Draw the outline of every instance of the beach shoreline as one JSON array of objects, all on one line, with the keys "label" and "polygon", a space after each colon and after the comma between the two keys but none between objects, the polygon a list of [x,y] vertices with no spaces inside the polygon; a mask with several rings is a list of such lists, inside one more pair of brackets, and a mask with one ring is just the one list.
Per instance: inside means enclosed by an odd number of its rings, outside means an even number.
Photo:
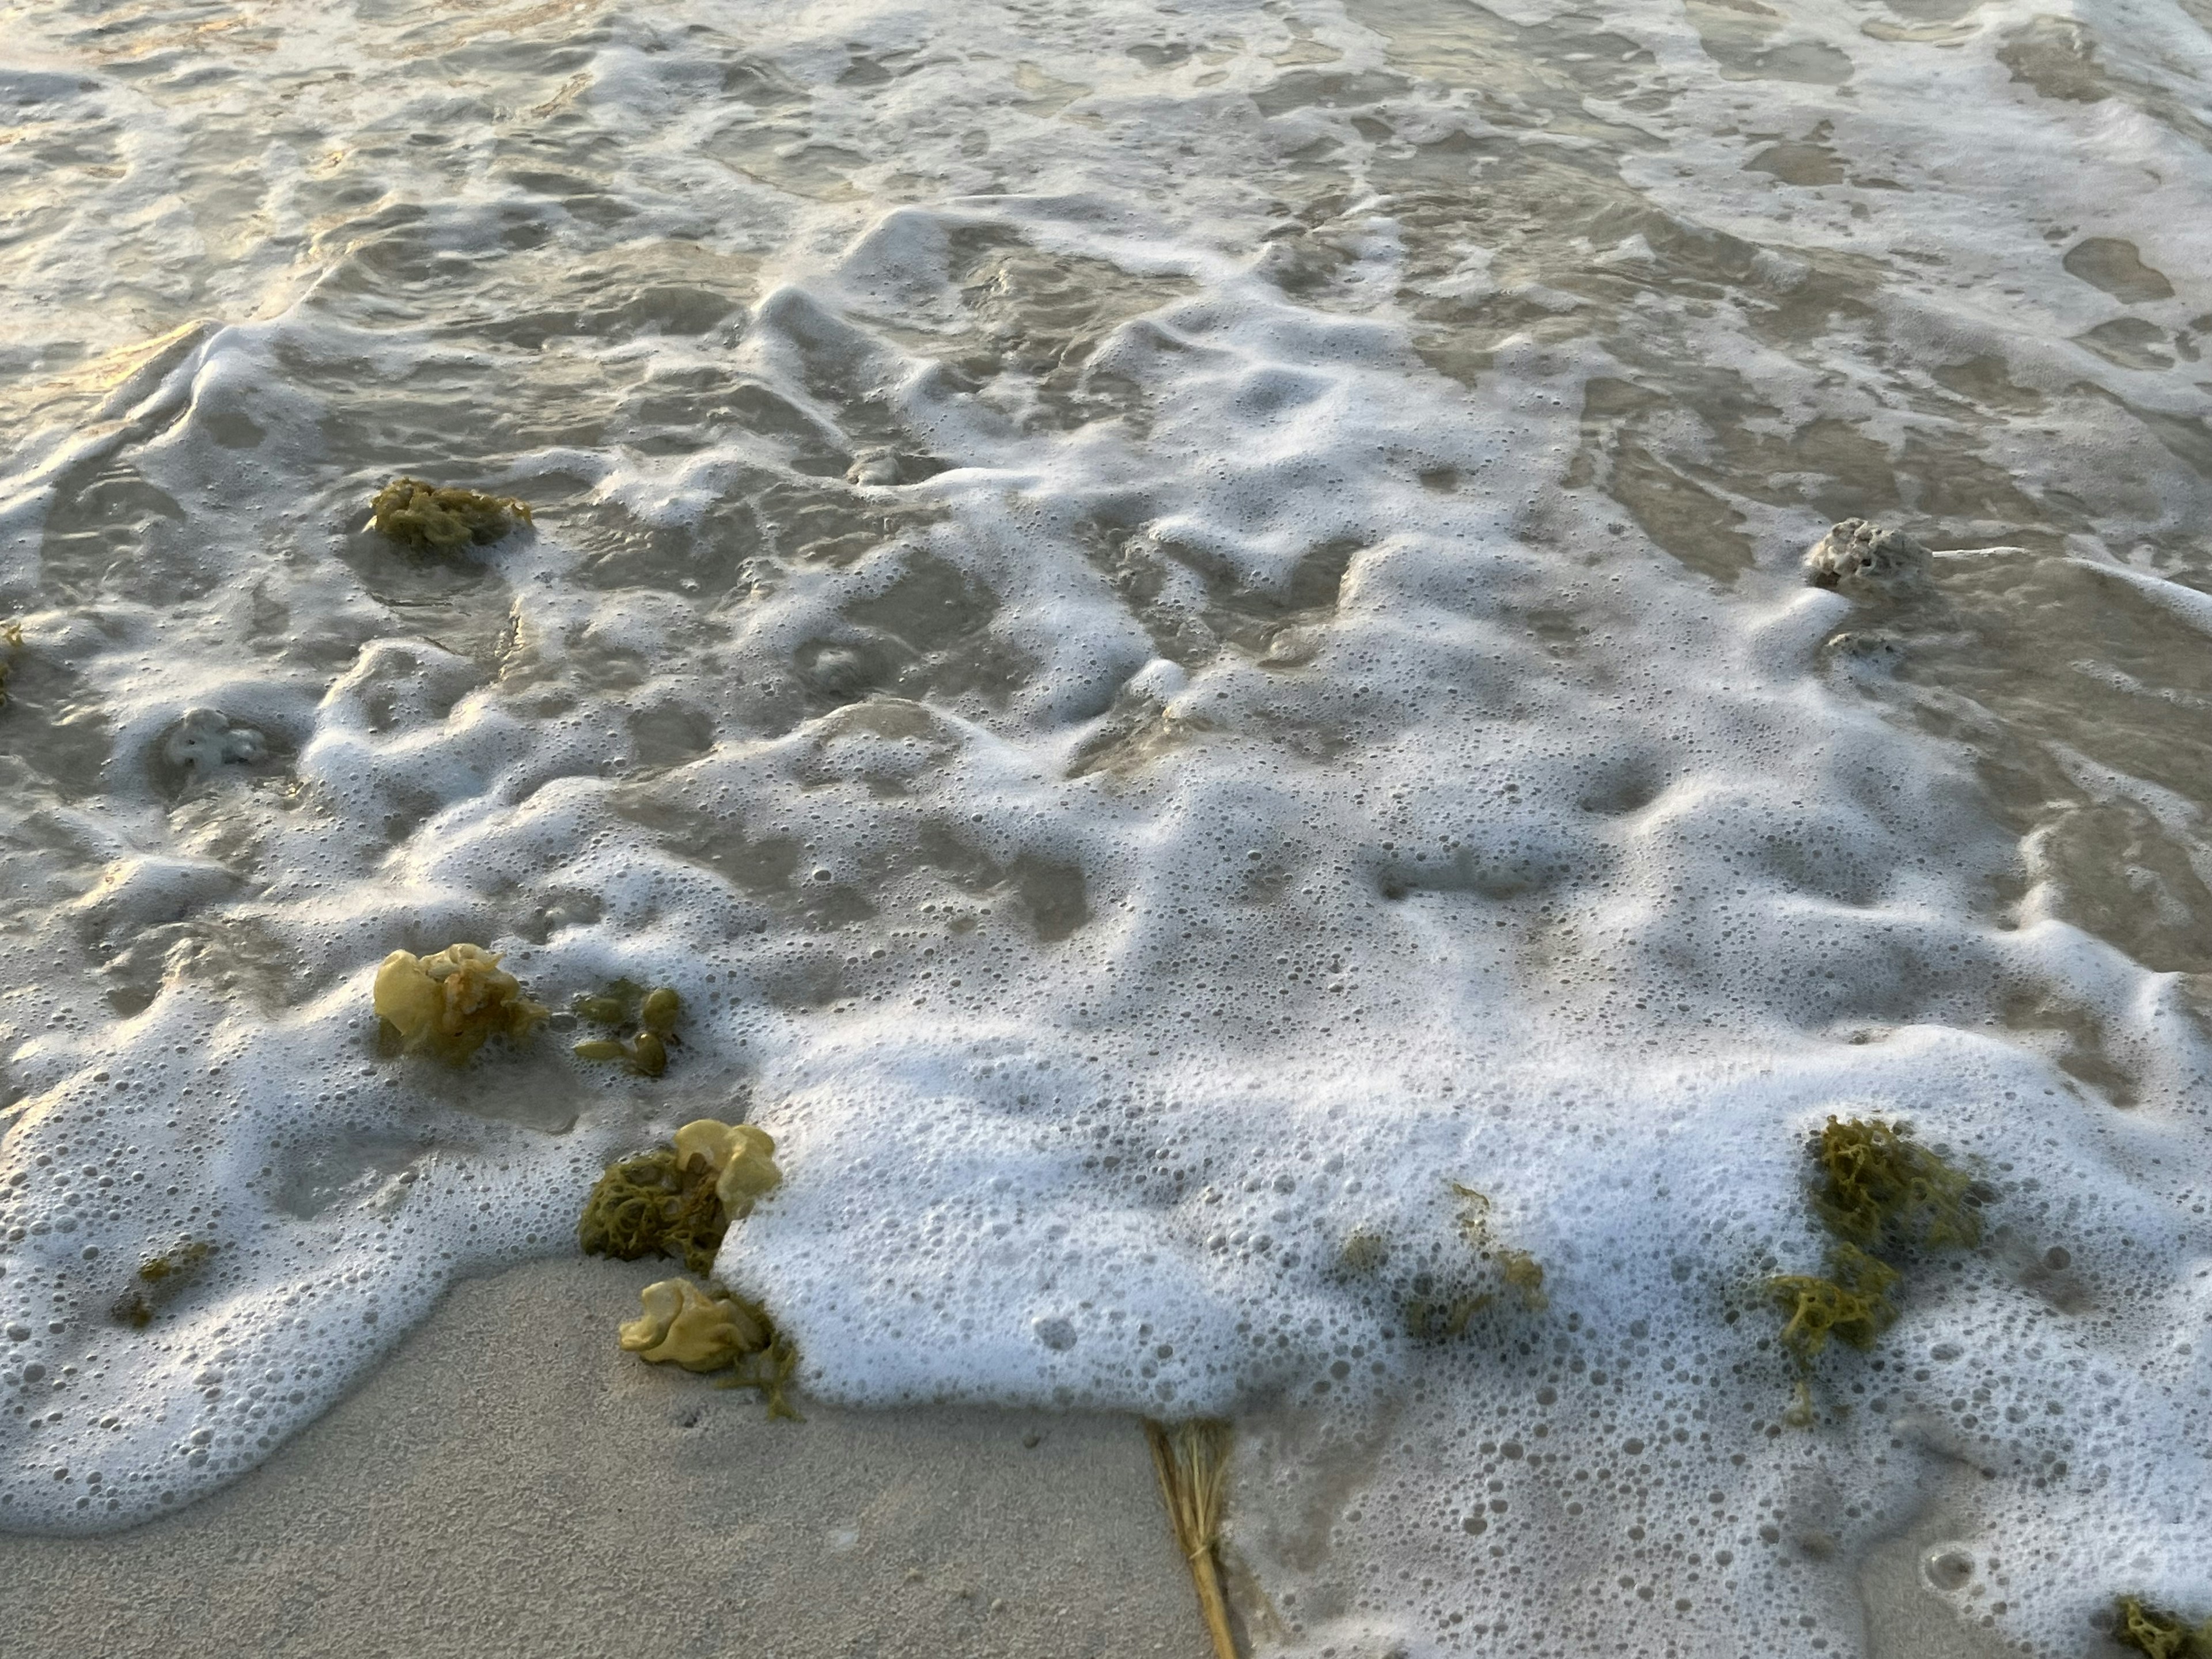
[{"label": "beach shoreline", "polygon": [[1188,1576],[1172,1543],[1139,1426],[1129,1418],[957,1408],[853,1413],[802,1401],[805,1422],[770,1421],[757,1396],[620,1352],[613,1332],[657,1264],[560,1259],[457,1283],[421,1328],[346,1399],[240,1481],[181,1512],[116,1534],[84,1538],[0,1536],[0,1581],[9,1611],[0,1652],[198,1659],[198,1656],[560,1656],[736,1654],[783,1659],[907,1653],[1054,1659],[1206,1650]]}]

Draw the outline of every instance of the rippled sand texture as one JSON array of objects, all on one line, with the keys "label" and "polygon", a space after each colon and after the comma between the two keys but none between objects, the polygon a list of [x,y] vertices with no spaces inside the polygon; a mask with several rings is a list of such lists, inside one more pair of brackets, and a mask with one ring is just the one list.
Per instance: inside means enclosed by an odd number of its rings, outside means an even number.
[{"label": "rippled sand texture", "polygon": [[[0,619],[20,618],[1,710],[0,1526],[85,1533],[179,1507],[249,1468],[332,1401],[463,1271],[562,1252],[602,1164],[692,1117],[750,1115],[775,1135],[786,1183],[725,1243],[718,1270],[795,1338],[816,1399],[1088,1406],[1245,1422],[1228,1552],[1242,1614],[1265,1652],[1861,1653],[1896,1609],[2050,1656],[2081,1652],[2119,1591],[2212,1613],[2212,1224],[2207,1218],[2212,652],[2210,38],[2203,0],[2058,10],[1943,0],[1501,9],[1421,3],[744,7],[15,6],[0,46]],[[1803,1427],[1765,1278],[1819,1269],[1804,1140],[1830,1115],[1903,1117],[1974,1178],[1982,1246],[1910,1265],[1877,1347],[1823,1356]],[[687,1020],[661,1079],[575,1062],[560,1030],[459,1069],[379,1054],[368,989],[379,961],[480,942],[550,1007],[619,976],[681,991]],[[520,499],[535,521],[487,548],[420,552],[367,528],[369,498],[399,473]],[[1806,586],[1798,558],[1840,517],[1869,517],[1938,549],[1923,582],[1866,599]],[[186,1250],[142,1324],[121,1317],[144,1261]],[[1542,1297],[1508,1295],[1501,1263],[1528,1258]]]}]

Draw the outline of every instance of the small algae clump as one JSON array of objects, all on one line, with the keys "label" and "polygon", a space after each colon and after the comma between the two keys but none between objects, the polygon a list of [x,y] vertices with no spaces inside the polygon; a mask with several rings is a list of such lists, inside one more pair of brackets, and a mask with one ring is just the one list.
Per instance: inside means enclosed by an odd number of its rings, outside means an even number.
[{"label": "small algae clump", "polygon": [[726,1369],[744,1356],[766,1349],[770,1340],[768,1322],[758,1310],[729,1296],[712,1297],[692,1279],[677,1278],[657,1282],[641,1290],[642,1316],[619,1327],[619,1346],[651,1363],[672,1363],[696,1373]]},{"label": "small algae clump", "polygon": [[[1510,1291],[1524,1312],[1541,1312],[1549,1306],[1543,1266],[1528,1251],[1505,1245],[1493,1236],[1491,1224],[1492,1201],[1486,1194],[1454,1180],[1448,1184],[1459,1202],[1457,1230],[1479,1261],[1495,1270],[1495,1281],[1478,1289],[1452,1273],[1419,1272],[1413,1277],[1402,1309],[1407,1335],[1417,1340],[1455,1340],[1465,1334],[1476,1315],[1498,1303],[1501,1289]],[[1356,1233],[1344,1249],[1345,1266],[1360,1271],[1387,1259],[1388,1248],[1371,1234]]]},{"label": "small algae clump", "polygon": [[167,1253],[149,1258],[137,1269],[133,1287],[111,1306],[110,1316],[118,1323],[141,1329],[150,1324],[162,1306],[196,1279],[215,1252],[216,1245],[205,1240],[188,1240]]},{"label": "small algae clump", "polygon": [[707,1276],[726,1231],[727,1219],[709,1171],[696,1165],[688,1170],[672,1150],[663,1148],[617,1162],[604,1173],[588,1199],[580,1224],[580,1245],[586,1253],[629,1261],[655,1254],[681,1259],[694,1273]]},{"label": "small algae clump", "polygon": [[588,1061],[625,1060],[636,1073],[658,1078],[666,1071],[669,1044],[678,1042],[674,1029],[683,1005],[675,989],[665,986],[647,992],[628,980],[617,980],[603,993],[577,996],[571,1006],[578,1018],[592,1024],[618,1030],[635,1026],[634,1033],[588,1039],[574,1045],[575,1055]]},{"label": "small algae clump", "polygon": [[756,1389],[763,1396],[770,1417],[799,1420],[783,1392],[796,1366],[797,1353],[787,1340],[778,1334],[765,1310],[744,1298],[684,1279],[670,1279],[646,1286],[640,1293],[644,1310],[639,1318],[623,1322],[617,1332],[620,1346],[652,1364],[672,1363],[694,1373],[718,1373],[717,1387]]},{"label": "small algae clump", "polygon": [[1814,1205],[1832,1233],[1865,1249],[1879,1249],[1887,1243],[1923,1249],[1978,1243],[1979,1219],[1965,1206],[1971,1178],[1913,1139],[1909,1124],[1876,1120],[1839,1121],[1830,1117],[1814,1152],[1824,1177]]},{"label": "small algae clump", "polygon": [[2148,1608],[2135,1596],[2123,1595],[2118,1598],[2113,1639],[2120,1645],[2151,1656],[2153,1659],[2212,1659],[2212,1618],[2192,1629],[2174,1615]]},{"label": "small algae clump", "polygon": [[497,542],[519,522],[532,522],[532,509],[519,499],[494,496],[467,489],[437,486],[404,476],[392,481],[375,495],[371,506],[370,526],[404,544],[420,549],[450,551],[474,544],[483,545]]},{"label": "small algae clump", "polygon": [[605,1172],[588,1199],[580,1224],[580,1243],[585,1253],[633,1261],[654,1253],[682,1260],[692,1273],[707,1277],[730,1222],[748,1214],[757,1198],[781,1183],[772,1136],[754,1127],[700,1119],[678,1130],[673,1144],[617,1162]]},{"label": "small algae clump", "polygon": [[1784,1275],[1771,1279],[1768,1285],[1779,1305],[1790,1316],[1780,1340],[1801,1367],[1808,1367],[1824,1348],[1832,1334],[1854,1347],[1865,1351],[1894,1322],[1898,1312],[1887,1294],[1900,1275],[1887,1263],[1848,1243],[1836,1245],[1828,1254],[1826,1276]]},{"label": "small algae clump", "polygon": [[22,647],[23,633],[21,623],[16,620],[0,625],[0,648],[3,648],[5,653],[0,653],[0,707],[4,707],[8,700],[6,688],[7,681],[15,665],[15,659]]},{"label": "small algae clump", "polygon": [[1766,1280],[1767,1290],[1787,1320],[1780,1339],[1797,1373],[1796,1399],[1788,1418],[1801,1427],[1813,1421],[1810,1379],[1814,1363],[1832,1336],[1859,1350],[1869,1349],[1899,1316],[1889,1293],[1903,1275],[1887,1254],[1974,1245],[1980,1238],[1979,1219],[1968,1206],[1971,1178],[1913,1139],[1909,1124],[1881,1121],[1831,1119],[1809,1148],[1819,1173],[1807,1192],[1811,1209],[1835,1241],[1828,1251],[1825,1275],[1778,1275]]},{"label": "small algae clump", "polygon": [[453,1065],[463,1065],[493,1036],[520,1040],[547,1018],[547,1010],[523,995],[518,980],[499,968],[501,956],[463,942],[425,958],[396,950],[379,966],[372,999],[389,1046],[404,1054],[427,1052]]}]

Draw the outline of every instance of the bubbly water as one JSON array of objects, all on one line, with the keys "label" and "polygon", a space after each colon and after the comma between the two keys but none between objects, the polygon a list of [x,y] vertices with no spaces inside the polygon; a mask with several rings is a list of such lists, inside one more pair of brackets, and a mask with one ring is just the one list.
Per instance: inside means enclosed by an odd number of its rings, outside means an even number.
[{"label": "bubbly water", "polygon": [[[720,1269],[786,1324],[818,1398],[1052,1402],[1244,1419],[1230,1558],[1263,1651],[1768,1656],[1865,1651],[1856,1575],[1881,1540],[1948,1527],[1924,1582],[1998,1641],[2078,1653],[2116,1591],[2212,1613],[2212,1180],[2205,1018],[2212,1008],[2212,11],[2200,0],[1640,0],[1600,9],[1452,0],[969,0],[962,5],[28,0],[4,14],[0,613],[21,618],[0,717],[8,912],[0,935],[0,1525],[90,1532],[177,1507],[254,1465],[360,1375],[459,1273],[562,1250],[599,1168],[691,1116],[747,1115],[776,1135],[787,1182],[726,1244]],[[1820,1270],[1805,1141],[1828,1115],[1901,1115],[1977,1179],[1984,1246],[1911,1264],[1881,1342],[1823,1355],[1803,1426],[1765,1276]],[[658,1082],[573,1060],[561,1031],[459,1072],[378,1056],[368,981],[386,951],[482,941],[552,1005],[621,975],[683,992],[682,1046]],[[536,528],[459,556],[409,553],[364,528],[369,494],[401,471],[524,497]],[[1808,587],[1801,555],[1846,514],[1947,550],[1895,592]],[[142,1329],[117,1316],[157,1255],[179,1265]],[[1513,1251],[1544,1267],[1540,1297],[1504,1284]]]}]

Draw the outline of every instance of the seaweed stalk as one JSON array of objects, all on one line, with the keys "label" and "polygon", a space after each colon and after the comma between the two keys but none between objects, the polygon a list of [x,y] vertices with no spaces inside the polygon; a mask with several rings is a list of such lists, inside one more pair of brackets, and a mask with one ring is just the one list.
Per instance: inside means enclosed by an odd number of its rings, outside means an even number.
[{"label": "seaweed stalk", "polygon": [[1192,1420],[1169,1426],[1147,1419],[1143,1425],[1177,1542],[1185,1555],[1217,1659],[1237,1659],[1218,1559],[1220,1523],[1224,1505],[1231,1431],[1228,1423],[1212,1419]]}]

